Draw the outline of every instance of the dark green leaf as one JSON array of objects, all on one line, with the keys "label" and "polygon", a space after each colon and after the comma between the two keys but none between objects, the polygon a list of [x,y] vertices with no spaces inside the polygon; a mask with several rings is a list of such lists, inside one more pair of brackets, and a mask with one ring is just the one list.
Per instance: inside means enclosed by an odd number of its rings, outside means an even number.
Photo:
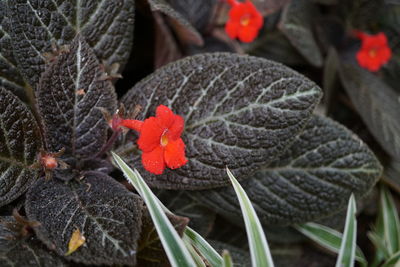
[{"label": "dark green leaf", "polygon": [[16,223],[13,217],[0,217],[0,266],[5,267],[23,266],[26,267],[35,267],[39,266],[46,267],[55,267],[53,266],[62,267],[69,266],[63,259],[53,252],[47,249],[37,238],[32,236],[27,238],[21,239],[13,238],[14,233],[5,227],[4,223]]},{"label": "dark green leaf", "polygon": [[251,0],[259,11],[262,13],[267,15],[273,13],[277,11],[286,5],[291,1],[289,0]]},{"label": "dark green leaf", "polygon": [[[168,263],[168,258],[164,250],[161,242],[153,222],[147,209],[143,212],[142,223],[142,227],[140,239],[138,241],[138,250],[137,254],[138,262],[138,266],[161,266]],[[166,215],[180,236],[182,237],[184,231],[187,225],[188,225],[189,219],[184,217],[172,215],[167,213]]]},{"label": "dark green leaf", "polygon": [[164,0],[146,0],[148,1],[153,12],[158,11],[168,16],[169,20],[170,18],[171,25],[181,40],[194,44],[199,45],[203,45],[203,40],[201,35],[191,24],[183,15],[178,12],[169,4]]},{"label": "dark green leaf", "polygon": [[4,87],[20,97],[25,100],[26,98],[24,90],[25,83],[18,70],[16,61],[13,54],[10,36],[7,29],[7,26],[10,27],[6,18],[6,5],[5,0],[0,0],[0,87]]},{"label": "dark green leaf", "polygon": [[[359,196],[366,194],[372,187],[380,176],[382,168],[374,155],[363,142],[342,126],[326,118],[314,116],[303,131],[296,139],[292,146],[274,162],[265,167],[250,178],[241,183],[250,197],[262,223],[285,225],[309,221],[330,215],[346,207],[348,198],[352,192]],[[234,191],[229,187],[212,190],[195,192],[191,194],[221,214],[233,220],[240,220],[240,212]]]},{"label": "dark green leaf", "polygon": [[36,161],[39,152],[42,146],[41,138],[38,126],[33,116],[27,107],[15,96],[10,92],[4,89],[0,88],[0,178],[0,206],[7,204],[21,196],[33,183],[38,177],[38,170],[30,166]]},{"label": "dark green leaf", "polygon": [[213,240],[209,240],[210,243],[221,255],[224,250],[228,250],[232,257],[233,263],[234,261],[234,266],[240,267],[251,266],[250,260],[250,254],[246,251],[231,245],[230,244],[217,241]]},{"label": "dark green leaf", "polygon": [[32,87],[36,87],[41,74],[45,68],[45,58],[43,53],[52,51],[52,43],[59,45],[69,44],[79,32],[84,37],[94,50],[99,59],[105,61],[107,65],[117,63],[124,65],[128,59],[133,36],[134,8],[134,0],[123,0],[107,1],[103,0],[67,1],[59,1],[43,0],[39,1],[27,0],[8,0],[9,16],[10,24],[12,25],[10,33],[15,56],[19,66],[25,77]]},{"label": "dark green leaf", "polygon": [[284,36],[282,32],[276,30],[274,31],[270,31],[259,38],[249,45],[247,52],[252,55],[280,62],[281,63],[289,65],[305,65],[305,60],[291,44],[288,39]]},{"label": "dark green leaf", "polygon": [[108,265],[119,264],[134,265],[136,260],[137,242],[140,234],[141,224],[142,202],[138,196],[128,191],[120,184],[106,175],[99,172],[87,172],[81,180],[65,183],[55,179],[47,181],[42,178],[31,188],[27,195],[26,208],[28,219],[38,221],[42,224],[34,229],[39,239],[45,243],[49,248],[53,248],[60,255],[66,255],[68,244],[74,230],[79,229],[87,241],[66,259],[87,264],[104,264]]},{"label": "dark green leaf", "polygon": [[37,100],[40,114],[42,115],[44,127],[44,133],[47,143],[48,150],[57,151],[62,148],[66,149],[65,157],[86,158],[92,157],[98,152],[106,142],[108,125],[99,108],[106,109],[112,114],[116,108],[116,97],[113,86],[110,81],[102,80],[101,77],[105,74],[91,49],[87,44],[82,37],[78,36],[71,45],[70,51],[59,56],[46,70],[41,78],[37,95]]},{"label": "dark green leaf", "polygon": [[340,70],[340,74],[341,80],[355,107],[370,131],[375,137],[377,142],[392,156],[396,159],[400,161],[400,110],[399,106],[400,100],[400,93],[396,92],[377,77],[367,71],[362,69],[356,65],[342,60]]},{"label": "dark green leaf", "polygon": [[388,164],[389,165],[384,166],[384,174],[382,178],[385,182],[389,184],[391,188],[395,189],[399,194],[400,192],[400,163],[399,161],[391,160],[390,161]]},{"label": "dark green leaf", "polygon": [[211,19],[213,14],[214,9],[218,2],[217,0],[204,0],[200,1],[196,0],[169,0],[170,5],[174,9],[188,20],[194,27],[200,31],[205,31],[209,25]]},{"label": "dark green leaf", "polygon": [[187,217],[190,219],[189,226],[202,236],[206,236],[212,228],[214,223],[216,213],[205,206],[201,205],[190,197],[190,192],[182,191],[164,190],[160,190],[156,193],[158,197],[165,206],[172,212],[177,215]]},{"label": "dark green leaf", "polygon": [[[146,171],[141,171],[148,184],[165,189],[206,189],[230,184],[223,169],[228,165],[238,179],[247,178],[250,173],[258,169],[260,164],[270,162],[290,144],[308,120],[321,95],[320,88],[308,79],[283,65],[260,58],[224,53],[214,53],[189,57],[163,67],[139,83],[125,95],[122,101],[129,110],[133,110],[137,104],[143,107],[142,119],[154,115],[156,107],[161,104],[167,105],[177,114],[184,117],[186,125],[183,136],[186,146],[186,152],[189,162],[181,168],[172,171],[168,170],[162,175],[153,175]],[[134,160],[135,167],[141,166],[138,156],[129,155],[125,158],[130,161]]]},{"label": "dark green leaf", "polygon": [[312,26],[312,21],[315,17],[317,12],[316,8],[310,0],[297,0],[295,1],[291,1],[289,5],[287,5],[283,13],[279,27],[293,45],[311,64],[317,67],[321,67],[323,63],[322,55],[314,36]]}]

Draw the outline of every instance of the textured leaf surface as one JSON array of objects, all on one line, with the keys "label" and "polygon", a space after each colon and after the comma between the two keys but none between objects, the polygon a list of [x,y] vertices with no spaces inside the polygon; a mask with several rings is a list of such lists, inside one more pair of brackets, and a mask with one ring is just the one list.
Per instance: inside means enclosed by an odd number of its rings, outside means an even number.
[{"label": "textured leaf surface", "polygon": [[[144,210],[142,219],[143,221],[140,239],[139,238],[138,245],[138,251],[137,255],[138,261],[138,266],[162,266],[169,263],[168,258],[165,252],[153,222],[148,211],[149,210]],[[184,231],[190,219],[184,217],[167,214],[167,216],[173,226],[180,236],[182,237]]]},{"label": "textured leaf surface", "polygon": [[[153,115],[157,106],[161,104],[167,105],[177,114],[184,117],[186,126],[183,136],[186,146],[186,152],[189,162],[181,168],[155,176],[143,170],[141,172],[148,183],[152,186],[168,189],[202,189],[222,186],[229,183],[224,168],[228,165],[238,179],[248,178],[249,173],[258,169],[260,163],[270,162],[288,146],[307,121],[320,97],[320,88],[303,76],[283,65],[259,58],[225,53],[216,53],[193,56],[165,66],[140,82],[124,96],[122,101],[130,111],[138,104],[144,107],[140,120]],[[140,158],[130,155],[125,158],[134,162],[135,168],[141,167]]]},{"label": "textured leaf surface", "polygon": [[184,16],[194,27],[200,31],[205,31],[210,22],[213,12],[214,7],[219,2],[216,0],[204,0],[200,1],[196,0],[169,0],[171,7]]},{"label": "textured leaf surface", "polygon": [[134,10],[134,0],[120,0],[108,1],[104,0],[66,1],[59,1],[43,0],[39,1],[27,0],[8,0],[10,26],[14,54],[23,73],[32,86],[36,86],[45,67],[43,52],[51,52],[51,43],[61,45],[70,43],[78,33],[84,36],[100,60],[105,60],[108,65],[115,63],[125,64],[129,56],[133,33]]},{"label": "textured leaf surface", "polygon": [[14,218],[10,217],[0,217],[0,238],[0,266],[5,267],[12,267],[16,266],[33,267],[41,266],[46,267],[60,266],[58,267],[70,266],[65,261],[56,254],[47,249],[37,238],[32,236],[25,239],[8,239],[15,234],[7,228],[2,223],[7,222],[5,223],[15,222]]},{"label": "textured leaf surface", "polygon": [[99,79],[104,73],[91,49],[81,37],[77,37],[71,45],[70,51],[59,56],[47,69],[41,78],[37,95],[39,111],[43,118],[44,132],[48,148],[52,151],[59,151],[62,147],[66,149],[65,157],[72,156],[76,158],[86,158],[94,156],[102,147],[106,142],[108,126],[99,108],[103,108],[107,110],[112,114],[116,107],[116,96],[111,82]]},{"label": "textured leaf surface", "polygon": [[24,98],[24,82],[17,67],[17,64],[13,54],[11,40],[7,26],[9,27],[6,17],[6,5],[5,0],[1,0],[0,3],[0,87],[4,87],[20,97]]},{"label": "textured leaf surface", "polygon": [[343,61],[339,71],[342,82],[355,107],[370,131],[375,137],[377,142],[392,156],[399,161],[400,157],[400,110],[399,106],[400,100],[400,94],[396,92],[382,81],[374,75],[362,69],[354,64]]},{"label": "textured leaf surface", "polygon": [[175,10],[169,3],[164,0],[148,0],[152,11],[158,11],[168,16],[170,19],[172,26],[181,40],[183,40],[193,44],[201,45],[203,44],[203,40],[201,35],[184,16]]},{"label": "textured leaf surface", "polygon": [[53,247],[58,254],[65,255],[68,249],[68,244],[73,232],[78,228],[86,239],[85,244],[72,254],[66,258],[73,261],[88,264],[104,264],[108,265],[119,264],[134,265],[136,260],[137,241],[140,235],[142,202],[138,196],[128,191],[119,183],[104,174],[97,172],[87,172],[81,181],[72,181],[67,184],[56,179],[47,181],[42,178],[31,188],[27,195],[26,210],[28,218],[40,222],[41,226],[34,229],[37,235],[49,248]]},{"label": "textured leaf surface", "polygon": [[282,19],[279,26],[281,30],[293,45],[311,64],[317,67],[321,67],[323,63],[323,60],[321,52],[315,40],[312,28],[312,20],[315,16],[316,9],[309,0],[298,0],[296,1],[291,1],[289,5],[285,9],[282,16]]},{"label": "textured leaf surface", "polygon": [[[381,167],[374,155],[364,143],[342,126],[326,118],[315,116],[309,123],[290,148],[275,161],[242,183],[251,200],[262,223],[285,225],[309,221],[330,215],[346,207],[348,199],[352,192],[359,196],[363,195],[371,189],[381,174]],[[240,212],[234,189],[226,188],[195,192],[191,194],[221,214],[233,220],[240,220]]]},{"label": "textured leaf surface", "polygon": [[7,204],[18,198],[31,186],[38,176],[38,171],[30,167],[36,160],[37,155],[42,145],[39,129],[33,116],[26,106],[15,96],[10,92],[4,89],[0,88],[0,206]]}]

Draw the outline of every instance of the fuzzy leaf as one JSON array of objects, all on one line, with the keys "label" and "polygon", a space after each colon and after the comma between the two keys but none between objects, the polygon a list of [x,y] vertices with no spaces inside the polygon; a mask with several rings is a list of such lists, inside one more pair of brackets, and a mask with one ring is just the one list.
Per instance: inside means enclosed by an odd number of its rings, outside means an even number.
[{"label": "fuzzy leaf", "polygon": [[103,108],[113,113],[116,107],[116,97],[113,86],[110,81],[105,81],[100,79],[104,73],[91,49],[86,43],[83,38],[78,36],[71,45],[70,51],[59,56],[47,69],[41,78],[37,95],[39,111],[43,119],[44,129],[44,133],[47,143],[48,149],[55,151],[66,148],[65,157],[86,158],[93,157],[102,147],[106,143],[108,125],[99,108]]},{"label": "fuzzy leaf", "polygon": [[[309,221],[328,216],[346,207],[348,198],[353,191],[358,197],[366,194],[373,186],[380,176],[382,169],[374,155],[363,142],[347,129],[337,123],[322,117],[314,116],[304,130],[296,139],[292,146],[274,162],[264,168],[241,184],[248,194],[263,224],[279,224],[280,226]],[[239,203],[235,200],[236,196],[233,189],[227,188],[195,192],[191,194],[224,216],[235,221],[240,220]]]},{"label": "fuzzy leaf", "polygon": [[39,221],[42,225],[34,229],[39,239],[49,247],[54,249],[59,255],[65,255],[68,250],[68,245],[73,232],[78,228],[86,240],[84,245],[66,258],[73,261],[88,264],[108,265],[117,264],[125,264],[131,266],[135,264],[136,260],[137,241],[140,235],[142,202],[138,196],[128,191],[120,184],[108,176],[99,172],[86,172],[82,180],[78,181],[74,180],[69,183],[62,182],[57,179],[46,180],[42,178],[31,188],[27,195],[26,204],[26,212],[29,219]]},{"label": "fuzzy leaf", "polygon": [[21,196],[34,182],[38,176],[38,170],[30,166],[36,162],[37,156],[42,146],[41,138],[38,126],[34,117],[29,110],[17,97],[7,90],[0,88],[0,206],[7,204]]},{"label": "fuzzy leaf", "polygon": [[200,31],[205,31],[210,22],[213,14],[213,10],[219,1],[215,0],[204,0],[200,1],[196,0],[169,0],[170,5],[174,9],[188,20],[194,27]]},{"label": "fuzzy leaf", "polygon": [[342,61],[339,69],[341,80],[355,107],[378,143],[392,156],[399,161],[400,159],[400,110],[399,106],[400,94],[396,92],[377,77],[367,71],[362,69],[354,64],[348,62]]},{"label": "fuzzy leaf", "polygon": [[25,77],[32,87],[36,87],[41,74],[45,68],[45,59],[43,53],[50,52],[52,43],[59,45],[69,44],[78,33],[84,36],[89,44],[94,50],[99,59],[105,61],[107,65],[117,63],[124,65],[128,59],[133,35],[134,11],[134,0],[99,1],[95,0],[75,1],[60,1],[42,0],[38,1],[28,0],[8,0],[8,17],[12,26],[10,33],[15,56]]},{"label": "fuzzy leaf", "polygon": [[171,7],[171,5],[164,0],[147,0],[150,5],[152,12],[158,11],[168,16],[171,22],[171,25],[174,29],[180,39],[192,44],[203,45],[203,40],[201,35],[191,24],[184,16]]},{"label": "fuzzy leaf", "polygon": [[[123,97],[122,101],[130,111],[138,104],[144,107],[140,120],[153,115],[157,106],[161,104],[167,105],[177,114],[185,118],[185,127],[183,136],[186,146],[186,152],[189,162],[181,168],[172,171],[168,170],[162,175],[153,175],[146,171],[141,172],[149,185],[167,189],[205,189],[229,184],[224,168],[228,165],[238,179],[247,178],[250,172],[257,170],[260,164],[270,162],[290,144],[306,123],[321,95],[320,88],[308,79],[283,65],[260,58],[224,53],[215,53],[192,56],[165,66],[140,82]],[[135,167],[141,167],[140,159],[130,154],[125,159],[134,161]]]},{"label": "fuzzy leaf", "polygon": [[53,252],[49,250],[34,236],[22,239],[12,239],[14,233],[5,227],[4,223],[15,223],[14,217],[0,217],[0,266],[7,267],[19,266],[30,267],[35,267],[39,266],[46,267],[51,267],[55,266],[60,267],[70,266],[63,259]]},{"label": "fuzzy leaf", "polygon": [[266,15],[273,13],[277,11],[286,5],[291,1],[289,0],[251,0],[259,11],[263,14],[268,14]]},{"label": "fuzzy leaf", "polygon": [[6,18],[6,5],[5,0],[0,0],[0,87],[3,87],[25,100],[25,95],[24,90],[25,83],[18,70],[16,61],[13,54],[13,48],[11,44],[11,40],[7,26],[9,27],[8,22]]},{"label": "fuzzy leaf", "polygon": [[293,45],[313,66],[321,67],[323,63],[322,55],[314,36],[312,28],[312,19],[314,18],[317,11],[314,5],[308,0],[295,0],[297,1],[292,1],[288,4],[283,12],[282,18],[279,27]]}]

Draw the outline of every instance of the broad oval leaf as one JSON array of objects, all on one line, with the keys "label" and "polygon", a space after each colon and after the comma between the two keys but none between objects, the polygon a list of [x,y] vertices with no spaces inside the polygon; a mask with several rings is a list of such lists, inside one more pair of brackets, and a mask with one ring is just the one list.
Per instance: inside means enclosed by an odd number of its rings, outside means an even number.
[{"label": "broad oval leaf", "polygon": [[44,136],[45,136],[48,149],[52,151],[58,151],[63,148],[66,150],[65,157],[73,157],[77,159],[93,157],[98,152],[106,142],[108,126],[100,109],[105,109],[112,114],[116,108],[116,95],[113,87],[110,81],[101,79],[105,74],[91,49],[82,37],[78,36],[71,45],[70,51],[62,54],[51,64],[47,68],[45,73],[42,75],[37,93],[37,99],[39,111],[43,119]]},{"label": "broad oval leaf", "polygon": [[169,0],[171,7],[181,14],[197,29],[202,32],[206,31],[206,30],[210,23],[212,18],[213,12],[215,12],[216,5],[218,4],[218,0],[204,0],[200,1],[196,0]]},{"label": "broad oval leaf", "polygon": [[1,0],[0,3],[0,87],[4,87],[23,99],[24,101],[26,98],[24,90],[25,83],[18,70],[16,61],[13,54],[13,48],[11,44],[11,38],[9,34],[9,30],[7,30],[8,22],[6,18],[6,4],[4,0]]},{"label": "broad oval leaf", "polygon": [[172,26],[180,39],[189,43],[190,43],[202,46],[204,42],[201,35],[191,24],[183,15],[178,12],[165,0],[147,0],[150,5],[152,11],[155,12],[157,11],[167,15],[170,20]]},{"label": "broad oval leaf", "polygon": [[0,266],[7,267],[17,266],[32,267],[42,266],[45,267],[63,267],[70,266],[69,264],[55,253],[48,249],[34,236],[19,239],[13,238],[14,233],[4,225],[10,223],[15,223],[14,217],[0,217]]},{"label": "broad oval leaf", "polygon": [[41,225],[33,229],[40,240],[53,249],[60,255],[65,255],[68,250],[68,244],[75,229],[79,229],[86,241],[84,245],[65,258],[73,261],[88,264],[108,265],[119,264],[133,266],[136,261],[137,242],[139,238],[141,226],[142,203],[141,198],[130,192],[120,184],[108,176],[99,172],[86,172],[82,180],[65,183],[57,179],[46,180],[42,178],[28,191],[26,202],[26,212],[29,220],[39,221]]},{"label": "broad oval leaf", "polygon": [[[348,130],[332,120],[315,115],[300,135],[296,139],[292,146],[274,162],[265,167],[250,178],[242,183],[251,200],[262,223],[282,226],[310,221],[328,216],[346,207],[348,199],[352,192],[359,196],[365,195],[373,186],[380,176],[382,170],[381,166],[374,155],[364,143]],[[240,218],[240,210],[233,188],[222,188],[213,190],[193,192],[192,195],[224,216],[233,220]]]},{"label": "broad oval leaf", "polygon": [[10,33],[15,56],[19,66],[25,77],[32,87],[36,87],[41,74],[45,69],[45,58],[43,53],[52,51],[52,43],[60,46],[70,43],[78,33],[83,35],[94,50],[99,59],[105,61],[107,65],[118,63],[123,66],[128,59],[133,36],[134,10],[134,0],[120,0],[108,1],[104,0],[66,1],[58,1],[42,0],[38,1],[26,0],[6,0],[9,8],[8,16],[10,24],[12,25]]},{"label": "broad oval leaf", "polygon": [[34,182],[38,177],[38,170],[30,166],[35,163],[39,152],[42,147],[40,132],[34,117],[27,107],[15,96],[4,88],[0,88],[0,206],[7,204],[21,196]]},{"label": "broad oval leaf", "polygon": [[339,71],[341,80],[355,107],[370,131],[379,143],[385,150],[389,154],[399,161],[400,159],[400,110],[399,106],[400,102],[400,94],[396,92],[376,76],[360,68],[354,63],[342,60]]},{"label": "broad oval leaf", "polygon": [[281,21],[279,27],[281,30],[293,45],[311,64],[317,67],[321,67],[323,64],[323,60],[322,55],[314,36],[312,26],[312,19],[314,18],[317,11],[312,2],[308,0],[297,0],[295,1],[291,1],[286,7],[283,12]]},{"label": "broad oval leaf", "polygon": [[[189,57],[165,66],[140,82],[123,97],[122,101],[128,109],[133,110],[136,105],[141,105],[143,109],[141,119],[153,116],[157,106],[161,104],[169,106],[175,113],[184,117],[186,126],[183,136],[186,146],[186,152],[189,162],[181,168],[156,176],[145,171],[141,171],[149,185],[167,189],[205,189],[229,184],[224,168],[228,165],[238,179],[248,178],[249,173],[257,170],[260,164],[270,162],[288,146],[302,129],[309,118],[321,95],[320,88],[302,75],[278,63],[259,58],[226,53],[211,53]],[[134,167],[139,167],[140,159],[136,155]],[[125,159],[133,160],[133,154]]]}]

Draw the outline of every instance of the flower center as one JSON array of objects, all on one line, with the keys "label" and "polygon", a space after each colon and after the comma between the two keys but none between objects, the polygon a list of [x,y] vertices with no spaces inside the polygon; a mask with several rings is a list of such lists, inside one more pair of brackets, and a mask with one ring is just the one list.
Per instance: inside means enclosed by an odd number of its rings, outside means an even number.
[{"label": "flower center", "polygon": [[377,55],[377,49],[375,48],[371,49],[370,49],[368,53],[371,58],[375,58]]},{"label": "flower center", "polygon": [[165,130],[161,137],[160,142],[161,146],[165,147],[168,143],[168,138],[167,134],[168,130]]},{"label": "flower center", "polygon": [[250,22],[250,15],[248,14],[246,14],[242,16],[240,20],[240,24],[243,26],[248,26]]}]

